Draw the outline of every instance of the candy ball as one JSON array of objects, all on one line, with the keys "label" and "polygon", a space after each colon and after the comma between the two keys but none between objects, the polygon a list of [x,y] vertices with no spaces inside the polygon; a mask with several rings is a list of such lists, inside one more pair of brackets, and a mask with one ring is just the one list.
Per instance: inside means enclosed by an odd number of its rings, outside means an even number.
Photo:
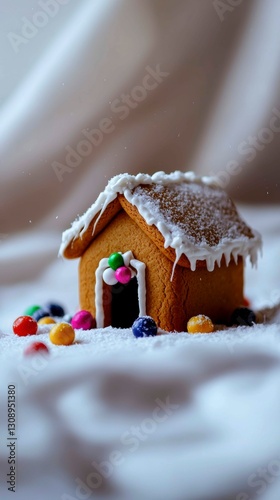
[{"label": "candy ball", "polygon": [[41,309],[41,306],[37,305],[32,305],[25,309],[24,314],[24,315],[29,316],[33,316],[33,315],[37,310]]},{"label": "candy ball", "polygon": [[41,318],[38,322],[38,325],[44,325],[55,324],[56,322],[53,318],[49,317],[45,317]]},{"label": "candy ball", "polygon": [[54,344],[57,345],[69,345],[73,343],[75,339],[75,334],[74,330],[70,324],[66,323],[57,323],[57,324],[53,326],[49,334],[50,341]]},{"label": "candy ball", "polygon": [[108,265],[109,265],[111,269],[116,270],[120,267],[124,266],[124,260],[121,254],[117,252],[111,254],[108,260]]},{"label": "candy ball", "polygon": [[73,328],[78,329],[88,330],[92,329],[96,327],[96,323],[95,319],[90,312],[85,310],[81,310],[76,313],[73,317],[71,321],[71,324]]},{"label": "candy ball", "polygon": [[49,302],[45,304],[44,309],[48,311],[49,313],[49,315],[57,317],[62,317],[65,315],[65,311],[63,307],[61,305],[54,303]]},{"label": "candy ball", "polygon": [[40,342],[34,342],[28,346],[24,351],[24,354],[27,355],[31,355],[43,353],[46,354],[50,353],[48,348],[44,343]]},{"label": "candy ball", "polygon": [[242,307],[235,309],[231,317],[230,325],[247,326],[253,326],[256,322],[256,317],[255,313],[251,310],[245,307]]},{"label": "candy ball", "polygon": [[42,318],[47,317],[51,316],[50,315],[49,311],[45,310],[47,309],[40,308],[33,313],[32,317],[37,321],[38,321]]},{"label": "candy ball", "polygon": [[63,316],[63,322],[70,323],[71,323],[72,317],[70,314],[67,314]]},{"label": "candy ball", "polygon": [[115,276],[119,283],[120,282],[122,284],[126,284],[130,281],[131,277],[131,271],[128,267],[124,266],[120,267],[115,271]]},{"label": "candy ball", "polygon": [[200,315],[190,318],[190,319],[187,324],[187,329],[188,333],[192,334],[201,333],[210,333],[214,331],[214,326],[210,318],[204,315]]},{"label": "candy ball", "polygon": [[248,298],[244,297],[243,300],[243,306],[245,307],[249,307],[250,306],[250,302]]},{"label": "candy ball", "polygon": [[149,316],[141,316],[143,317],[138,317],[134,322],[132,326],[132,331],[135,337],[137,338],[142,337],[155,336],[157,333],[157,326],[155,321]]},{"label": "candy ball", "polygon": [[118,283],[118,281],[116,278],[114,269],[108,268],[103,272],[103,278],[104,282],[108,285],[114,285]]},{"label": "candy ball", "polygon": [[37,323],[33,317],[29,316],[20,316],[14,321],[13,326],[13,331],[16,335],[21,336],[33,335],[36,334],[38,327]]}]

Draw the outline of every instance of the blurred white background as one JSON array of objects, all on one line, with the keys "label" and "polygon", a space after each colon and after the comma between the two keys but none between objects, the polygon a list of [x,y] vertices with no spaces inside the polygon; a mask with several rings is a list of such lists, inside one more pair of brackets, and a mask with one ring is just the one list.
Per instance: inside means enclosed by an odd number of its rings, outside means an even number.
[{"label": "blurred white background", "polygon": [[[0,330],[10,333],[13,320],[29,305],[50,300],[62,302],[71,313],[78,307],[77,263],[56,259],[62,231],[92,204],[111,176],[123,172],[193,170],[200,174],[217,174],[220,182],[239,203],[246,221],[264,234],[264,256],[258,271],[246,269],[246,291],[255,306],[271,305],[280,298],[279,244],[280,228],[279,188],[280,118],[280,0],[20,0],[0,0],[0,78]],[[21,437],[18,499],[29,500],[34,497],[73,499],[76,476],[84,480],[91,469],[91,461],[106,459],[113,445],[119,446],[121,430],[138,423],[154,409],[154,399],[158,394],[180,396],[181,410],[151,437],[139,452],[130,457],[107,484],[106,497],[115,500],[157,500],[248,500],[259,497],[259,490],[248,483],[251,474],[258,476],[259,467],[268,467],[279,458],[279,353],[278,324],[258,330],[261,345],[241,346],[234,359],[215,347],[189,351],[187,342],[178,365],[181,338],[174,339],[178,352],[167,338],[155,339],[155,350],[150,345],[134,366],[133,338],[129,340],[131,350],[118,368],[114,350],[117,341],[112,334],[105,346],[112,359],[99,363],[94,346],[75,345],[75,353],[53,360],[25,386],[14,361],[23,346],[12,337],[2,336],[0,394],[6,406],[5,386],[13,381],[19,388]],[[279,485],[272,474],[265,483],[265,500],[279,499]],[[133,418],[129,420],[125,407],[119,407],[118,394],[125,394],[130,383]],[[0,453],[1,471],[6,471],[7,457],[5,448]],[[6,420],[0,424],[1,436],[6,436]],[[4,478],[2,500],[9,498]],[[105,498],[100,489],[92,498]],[[113,386],[119,372],[119,385]]]},{"label": "blurred white background", "polygon": [[[31,230],[31,224],[50,230],[63,230],[78,212],[83,212],[93,201],[110,176],[121,172],[193,170],[207,174],[225,172],[220,178],[237,199],[272,203],[280,201],[278,160],[280,144],[280,38],[278,22],[280,11],[279,0],[214,1],[200,0],[27,0],[16,0],[11,4],[1,0],[1,169],[1,233]],[[85,147],[81,161],[72,158],[72,164],[67,163],[67,152],[79,149],[80,141],[85,140],[84,130],[100,129],[100,124],[106,118],[113,122],[90,152]],[[165,75],[156,81],[150,78],[148,90],[142,89],[148,66],[155,70],[158,66]],[[69,168],[58,179],[53,163],[60,162]],[[123,104],[124,96],[130,96],[129,104]],[[228,164],[234,161],[239,165],[232,168]],[[275,116],[273,131],[270,122]]]}]

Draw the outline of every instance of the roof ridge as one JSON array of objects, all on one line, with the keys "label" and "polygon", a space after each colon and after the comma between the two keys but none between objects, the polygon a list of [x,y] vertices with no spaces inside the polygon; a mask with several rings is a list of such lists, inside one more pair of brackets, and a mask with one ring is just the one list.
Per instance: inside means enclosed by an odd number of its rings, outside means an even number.
[{"label": "roof ridge", "polygon": [[[186,255],[190,262],[192,271],[196,268],[196,260],[205,260],[209,271],[214,270],[215,262],[219,265],[224,254],[227,264],[232,257],[236,260],[239,255],[245,257],[249,254],[253,265],[257,260],[257,253],[261,246],[261,236],[256,232],[252,232],[240,217],[234,205],[223,189],[219,185],[215,177],[201,177],[192,172],[185,172],[175,171],[169,174],[159,171],[152,175],[140,173],[135,176],[127,173],[117,175],[110,179],[104,190],[82,217],[72,223],[72,227],[63,233],[59,254],[63,256],[66,249],[76,238],[82,238],[95,217],[92,235],[100,218],[110,204],[120,195],[124,195],[128,202],[135,206],[148,225],[155,225],[164,238],[165,246],[173,248],[176,254],[176,264],[182,254]],[[158,199],[154,200],[152,195],[144,196],[142,191],[146,191],[149,185],[156,187],[148,192],[165,191],[173,185],[178,185],[172,196],[168,193],[167,203],[170,213],[169,221],[164,217],[165,203],[163,212]],[[192,214],[191,225],[177,224],[172,216],[176,210],[182,214]],[[220,238],[219,242],[207,239],[207,232],[212,223],[213,229],[213,234]],[[200,240],[192,236],[193,225],[199,233],[204,231],[204,238]],[[183,189],[183,195],[179,201],[179,194]],[[206,205],[209,196],[209,206]],[[175,206],[173,202],[176,197]],[[188,226],[192,231],[188,231]]]}]

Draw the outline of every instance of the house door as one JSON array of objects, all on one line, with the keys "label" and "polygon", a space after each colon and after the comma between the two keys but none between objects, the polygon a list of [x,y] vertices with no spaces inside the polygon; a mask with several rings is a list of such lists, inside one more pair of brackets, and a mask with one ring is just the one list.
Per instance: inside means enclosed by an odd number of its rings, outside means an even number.
[{"label": "house door", "polygon": [[138,289],[138,285],[137,278],[135,277],[126,285],[119,283],[115,285],[111,286],[111,326],[118,328],[127,328],[131,327],[136,318],[139,316]]},{"label": "house door", "polygon": [[122,254],[125,265],[130,267],[134,275],[127,285],[119,283],[108,285],[108,279],[104,280],[104,273],[107,273],[108,267],[108,258],[103,258],[100,262],[95,274],[96,278],[95,283],[95,307],[97,328],[103,328],[109,326],[120,328],[130,328],[137,317],[146,315],[146,294],[145,271],[145,263],[135,259],[131,251]]}]

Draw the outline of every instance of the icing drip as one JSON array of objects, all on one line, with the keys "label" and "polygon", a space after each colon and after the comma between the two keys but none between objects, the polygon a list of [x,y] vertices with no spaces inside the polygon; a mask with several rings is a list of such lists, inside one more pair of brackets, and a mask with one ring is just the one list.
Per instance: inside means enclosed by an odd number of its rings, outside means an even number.
[{"label": "icing drip", "polygon": [[110,180],[102,193],[100,194],[95,202],[83,215],[73,222],[71,227],[62,234],[62,242],[59,251],[59,255],[63,256],[64,251],[71,241],[84,233],[87,229],[94,217],[99,213],[98,220],[109,204],[116,199],[118,194],[127,194],[136,187],[142,184],[147,185],[159,183],[163,185],[176,184],[182,182],[193,182],[200,183],[202,182],[208,185],[218,186],[217,182],[214,177],[198,177],[192,172],[184,172],[176,171],[170,174],[166,174],[163,172],[157,172],[151,176],[147,174],[140,173],[135,176],[128,174],[120,174],[114,177]]}]

